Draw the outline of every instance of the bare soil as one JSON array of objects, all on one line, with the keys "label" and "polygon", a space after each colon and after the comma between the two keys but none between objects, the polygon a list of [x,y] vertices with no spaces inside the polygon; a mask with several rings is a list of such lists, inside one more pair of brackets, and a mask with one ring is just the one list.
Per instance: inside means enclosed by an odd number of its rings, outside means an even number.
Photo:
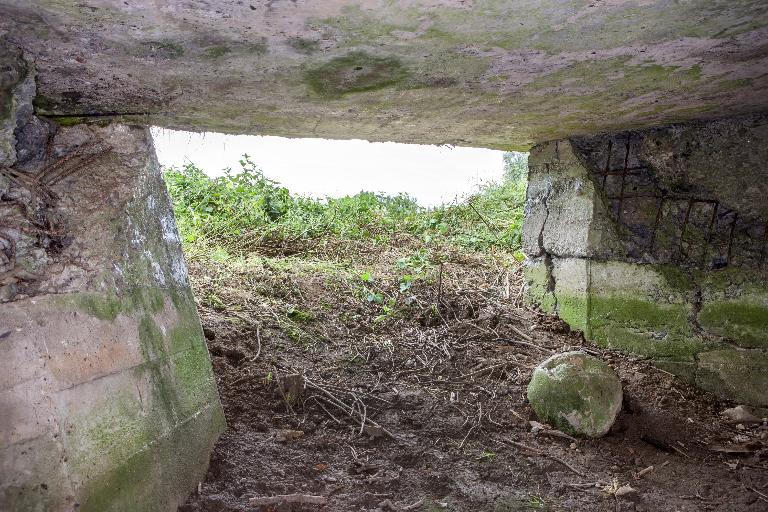
[{"label": "bare soil", "polygon": [[[768,511],[768,455],[765,425],[736,425],[719,414],[731,406],[634,357],[593,346],[558,320],[520,305],[520,277],[515,265],[492,256],[444,255],[442,265],[431,266],[401,294],[399,274],[391,269],[399,254],[350,248],[350,261],[315,258],[264,259],[240,265],[191,262],[191,273],[229,427],[215,446],[206,480],[180,511],[497,511]],[[551,354],[580,347],[604,359],[618,372],[624,387],[624,408],[609,435],[597,440],[571,440],[557,432],[537,430],[525,394],[532,368]],[[292,503],[252,506],[249,499],[292,494],[326,497],[327,505]],[[359,280],[360,269],[371,269],[371,281]],[[367,292],[379,292],[388,310]]]}]

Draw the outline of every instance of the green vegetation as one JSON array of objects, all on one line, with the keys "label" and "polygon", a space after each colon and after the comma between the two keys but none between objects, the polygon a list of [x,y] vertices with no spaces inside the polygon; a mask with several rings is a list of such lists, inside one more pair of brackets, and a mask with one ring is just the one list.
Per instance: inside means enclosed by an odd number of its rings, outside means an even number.
[{"label": "green vegetation", "polygon": [[[237,172],[227,169],[222,176],[211,178],[194,164],[164,170],[199,307],[215,314],[232,315],[236,322],[251,324],[265,312],[270,312],[263,322],[276,322],[281,334],[291,344],[308,350],[329,339],[321,326],[339,324],[384,330],[406,317],[423,315],[427,323],[438,320],[441,294],[481,271],[510,273],[518,265],[525,185],[526,155],[505,157],[505,180],[489,184],[461,203],[425,209],[404,193],[393,197],[367,192],[340,198],[313,199],[296,195],[268,178],[246,154]],[[98,313],[111,316],[110,304],[104,304]]]},{"label": "green vegetation", "polygon": [[424,261],[419,262],[419,252],[449,246],[469,250],[496,249],[513,253],[519,249],[525,190],[526,156],[509,154],[505,159],[505,179],[500,183],[491,183],[461,203],[433,208],[423,208],[407,195],[388,196],[367,192],[340,198],[312,199],[291,194],[288,189],[265,177],[248,155],[244,155],[239,173],[227,168],[223,176],[211,178],[193,164],[166,170],[164,174],[182,238],[188,252],[205,251],[214,261],[256,253],[283,256],[319,249],[331,242],[355,241],[381,247],[394,243],[413,245],[414,255],[402,261],[403,270],[408,270],[399,284],[406,291],[424,266]]}]

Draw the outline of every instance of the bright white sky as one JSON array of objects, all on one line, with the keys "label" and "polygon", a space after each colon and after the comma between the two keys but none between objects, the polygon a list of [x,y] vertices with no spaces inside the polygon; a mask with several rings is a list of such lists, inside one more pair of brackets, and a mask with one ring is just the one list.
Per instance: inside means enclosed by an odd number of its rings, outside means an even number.
[{"label": "bright white sky", "polygon": [[154,128],[152,131],[160,164],[167,166],[182,166],[190,160],[210,175],[220,175],[224,168],[240,169],[238,161],[245,152],[261,168],[266,176],[280,183],[293,193],[316,197],[353,195],[361,191],[381,192],[391,195],[406,192],[424,206],[432,206],[455,200],[475,191],[479,184],[501,179],[503,172],[502,152],[484,149],[369,142],[360,140],[342,141],[322,139],[294,139],[266,136],[238,136],[209,133],[203,134]]}]

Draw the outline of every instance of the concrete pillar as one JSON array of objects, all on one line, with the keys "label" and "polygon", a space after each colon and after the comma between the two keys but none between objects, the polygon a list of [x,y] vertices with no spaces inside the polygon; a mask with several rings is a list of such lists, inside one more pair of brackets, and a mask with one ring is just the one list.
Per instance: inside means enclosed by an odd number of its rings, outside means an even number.
[{"label": "concrete pillar", "polygon": [[529,257],[526,274],[528,300],[549,312],[553,312],[600,345],[636,353],[722,397],[759,406],[768,406],[768,177],[768,116],[752,116],[712,122],[551,142],[535,146],[530,155],[528,199],[523,234],[524,249]]},{"label": "concrete pillar", "polygon": [[60,127],[32,115],[30,103],[31,70],[21,65],[5,69],[0,142],[0,510],[36,511],[174,510],[205,475],[211,447],[225,425],[209,358],[187,279],[185,265],[171,209],[147,128],[119,125]]}]

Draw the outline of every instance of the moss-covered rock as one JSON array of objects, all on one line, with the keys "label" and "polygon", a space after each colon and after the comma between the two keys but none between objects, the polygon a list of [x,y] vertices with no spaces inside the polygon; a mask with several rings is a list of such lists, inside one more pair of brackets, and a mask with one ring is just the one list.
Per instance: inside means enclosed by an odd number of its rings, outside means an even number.
[{"label": "moss-covered rock", "polygon": [[590,437],[600,437],[606,434],[614,422],[621,408],[623,395],[620,381],[614,371],[604,362],[583,352],[574,351],[554,355],[540,364],[534,371],[527,393],[529,402],[540,419],[572,434]]}]

